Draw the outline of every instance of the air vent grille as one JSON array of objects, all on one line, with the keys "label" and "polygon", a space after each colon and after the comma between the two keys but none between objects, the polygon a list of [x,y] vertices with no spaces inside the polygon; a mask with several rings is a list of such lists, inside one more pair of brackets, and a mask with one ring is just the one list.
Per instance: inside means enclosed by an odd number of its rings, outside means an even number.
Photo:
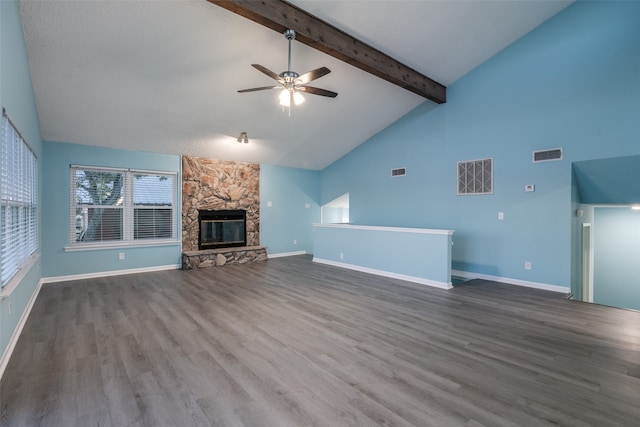
[{"label": "air vent grille", "polygon": [[457,162],[458,176],[458,182],[457,195],[484,194],[493,194],[493,158],[490,158],[475,160]]},{"label": "air vent grille", "polygon": [[556,160],[562,160],[563,154],[562,148],[557,148],[555,149],[536,151],[533,152],[533,162],[540,162]]},{"label": "air vent grille", "polygon": [[391,169],[391,177],[396,177],[405,176],[406,174],[406,168],[393,168],[395,169]]}]

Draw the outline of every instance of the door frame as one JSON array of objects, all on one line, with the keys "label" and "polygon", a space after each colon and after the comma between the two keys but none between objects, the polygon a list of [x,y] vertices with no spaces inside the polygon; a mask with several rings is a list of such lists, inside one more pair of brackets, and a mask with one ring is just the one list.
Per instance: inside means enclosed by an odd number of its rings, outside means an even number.
[{"label": "door frame", "polygon": [[594,292],[593,279],[593,242],[592,223],[582,223],[581,250],[581,277],[582,297],[582,301],[593,303]]}]

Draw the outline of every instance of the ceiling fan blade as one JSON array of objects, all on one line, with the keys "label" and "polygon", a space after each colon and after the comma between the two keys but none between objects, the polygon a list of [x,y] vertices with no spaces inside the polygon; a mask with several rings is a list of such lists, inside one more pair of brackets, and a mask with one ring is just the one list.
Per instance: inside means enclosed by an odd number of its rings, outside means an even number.
[{"label": "ceiling fan blade", "polygon": [[306,93],[323,96],[330,97],[334,98],[337,97],[338,93],[323,89],[309,86],[301,86],[297,87],[297,91],[298,90]]},{"label": "ceiling fan blade", "polygon": [[266,90],[282,88],[281,86],[267,86],[263,87],[261,87],[246,89],[236,91],[239,93],[252,92]]},{"label": "ceiling fan blade", "polygon": [[298,77],[296,80],[300,84],[305,84],[324,76],[331,72],[327,67],[322,67],[317,69],[310,71]]},{"label": "ceiling fan blade", "polygon": [[275,80],[279,82],[283,82],[280,76],[267,68],[258,64],[252,64],[253,67],[270,77]]}]

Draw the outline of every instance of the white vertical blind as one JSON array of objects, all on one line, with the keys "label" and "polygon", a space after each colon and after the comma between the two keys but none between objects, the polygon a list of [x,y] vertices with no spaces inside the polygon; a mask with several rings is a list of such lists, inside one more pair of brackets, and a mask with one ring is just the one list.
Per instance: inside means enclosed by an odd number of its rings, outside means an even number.
[{"label": "white vertical blind", "polygon": [[37,173],[38,169],[36,156],[24,140],[3,109],[2,122],[1,172],[0,185],[1,227],[0,271],[1,283],[2,287],[18,272],[38,246],[37,225]]},{"label": "white vertical blind", "polygon": [[111,244],[120,242],[129,244],[143,241],[176,240],[177,232],[176,191],[176,174],[158,172],[71,166],[71,215],[70,242],[72,246]]}]

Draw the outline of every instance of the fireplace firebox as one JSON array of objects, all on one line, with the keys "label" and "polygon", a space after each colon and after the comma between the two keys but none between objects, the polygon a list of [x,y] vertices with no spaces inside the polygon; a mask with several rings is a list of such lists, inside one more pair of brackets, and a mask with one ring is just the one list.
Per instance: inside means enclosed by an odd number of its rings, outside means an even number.
[{"label": "fireplace firebox", "polygon": [[198,246],[200,250],[218,248],[246,246],[246,210],[199,210],[199,241]]}]

